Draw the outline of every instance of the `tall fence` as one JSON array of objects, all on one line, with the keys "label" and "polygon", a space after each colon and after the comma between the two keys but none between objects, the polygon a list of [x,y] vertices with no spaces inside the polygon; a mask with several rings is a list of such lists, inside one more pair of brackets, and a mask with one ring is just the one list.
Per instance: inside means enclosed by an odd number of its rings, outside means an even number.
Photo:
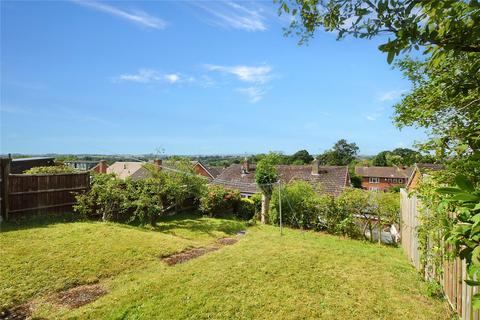
[{"label": "tall fence", "polygon": [[[419,247],[419,241],[417,233],[417,228],[420,224],[419,217],[419,210],[422,205],[420,200],[414,195],[409,195],[405,189],[401,189],[400,195],[401,199],[401,231],[402,247],[415,268],[421,272],[426,280],[434,280],[439,282],[442,287],[445,297],[462,320],[479,320],[479,312],[472,309],[472,296],[478,292],[478,288],[467,285],[464,280],[467,279],[466,262],[458,258],[451,260],[443,258],[443,272],[438,272],[435,267],[422,262]],[[446,257],[445,252],[441,252],[442,257]],[[426,245],[430,247],[428,240]],[[441,247],[449,247],[445,245]]]},{"label": "tall fence", "polygon": [[75,201],[75,193],[84,191],[89,188],[90,178],[89,172],[57,174],[37,174],[33,175],[17,174],[9,174],[8,171],[9,166],[8,159],[1,159],[0,166],[0,203],[1,215],[3,219],[14,219],[19,216],[24,215],[49,213],[70,211]]}]

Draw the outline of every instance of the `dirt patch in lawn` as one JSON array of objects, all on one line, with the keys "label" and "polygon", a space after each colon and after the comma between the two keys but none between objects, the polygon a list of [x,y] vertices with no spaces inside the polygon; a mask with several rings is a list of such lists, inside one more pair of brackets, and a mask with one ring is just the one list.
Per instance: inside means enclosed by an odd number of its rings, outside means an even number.
[{"label": "dirt patch in lawn", "polygon": [[209,252],[212,252],[220,249],[221,247],[234,244],[239,240],[234,238],[222,238],[218,239],[214,245],[207,247],[195,248],[191,249],[166,257],[162,259],[166,264],[171,266],[188,261],[195,258],[199,257]]},{"label": "dirt patch in lawn", "polygon": [[222,238],[218,240],[217,239],[217,243],[223,246],[227,245],[231,245],[235,244],[238,240],[234,238]]},{"label": "dirt patch in lawn", "polygon": [[27,304],[18,305],[13,307],[12,308],[0,311],[0,319],[3,320],[18,320],[29,319],[32,312],[32,307],[31,305],[27,303]]},{"label": "dirt patch in lawn", "polygon": [[92,302],[99,298],[107,293],[107,291],[101,285],[97,284],[91,285],[84,285],[75,287],[66,291],[61,292],[57,294],[54,298],[54,303],[71,308],[77,308]]}]

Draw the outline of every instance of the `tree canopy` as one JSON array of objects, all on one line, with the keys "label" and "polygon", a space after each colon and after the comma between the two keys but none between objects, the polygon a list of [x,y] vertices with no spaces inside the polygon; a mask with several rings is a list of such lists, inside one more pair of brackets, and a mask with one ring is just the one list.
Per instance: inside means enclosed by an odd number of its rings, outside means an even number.
[{"label": "tree canopy", "polygon": [[355,158],[359,150],[358,146],[354,143],[349,143],[344,139],[340,139],[342,140],[337,141],[331,150],[327,150],[322,154],[318,156],[318,159],[321,165],[333,165],[344,166],[350,164]]},{"label": "tree canopy", "polygon": [[431,53],[439,58],[446,53],[480,52],[480,29],[475,27],[480,23],[479,6],[479,1],[433,0],[299,0],[276,0],[279,4],[279,13],[292,15],[292,21],[287,30],[287,34],[295,33],[299,36],[301,44],[314,36],[316,29],[322,29],[328,32],[337,32],[339,39],[348,35],[359,38],[365,38],[369,39],[381,35],[388,36],[387,42],[380,45],[379,49],[387,54],[387,59],[389,63],[402,52],[427,47],[427,53]]},{"label": "tree canopy", "polygon": [[314,157],[312,155],[311,156],[307,150],[300,150],[293,154],[290,158],[290,162],[293,164],[310,164],[314,159]]}]

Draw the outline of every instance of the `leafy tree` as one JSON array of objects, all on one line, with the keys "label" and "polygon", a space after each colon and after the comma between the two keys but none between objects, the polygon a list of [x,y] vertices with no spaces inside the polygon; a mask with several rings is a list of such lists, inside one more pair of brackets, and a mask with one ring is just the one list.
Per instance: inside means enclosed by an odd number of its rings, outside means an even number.
[{"label": "leafy tree", "polygon": [[418,151],[407,148],[397,148],[392,151],[383,151],[377,154],[372,160],[372,164],[375,166],[391,166],[398,165],[411,166],[416,163],[432,163],[436,160],[432,156],[428,155],[423,155]]},{"label": "leafy tree", "polygon": [[290,158],[290,162],[294,164],[310,164],[314,159],[314,157],[310,155],[308,151],[306,150],[300,150],[293,154]]},{"label": "leafy tree", "polygon": [[319,162],[324,165],[333,165],[344,166],[350,164],[355,158],[359,150],[358,146],[354,143],[348,143],[345,139],[341,139],[335,143],[332,149],[325,152],[318,157]]},{"label": "leafy tree", "polygon": [[380,50],[388,54],[387,59],[389,63],[400,53],[427,46],[427,53],[432,55],[433,59],[443,59],[445,54],[458,54],[466,52],[479,53],[480,49],[479,7],[477,1],[433,0],[326,0],[276,0],[279,4],[279,13],[289,14],[293,16],[291,24],[287,30],[287,34],[296,33],[300,38],[300,44],[312,37],[317,29],[322,29],[328,32],[337,32],[339,39],[348,35],[358,38],[370,39],[377,36],[388,36],[387,41],[379,46]]},{"label": "leafy tree", "polygon": [[387,161],[387,154],[389,154],[389,151],[383,151],[379,153],[372,159],[372,165],[375,166],[388,166]]},{"label": "leafy tree", "polygon": [[279,162],[279,158],[278,154],[270,153],[259,161],[256,167],[255,174],[255,178],[256,182],[262,191],[261,223],[266,223],[266,218],[268,214],[269,207],[269,203],[272,195],[273,189],[273,184],[277,182],[278,178],[278,174],[275,165]]},{"label": "leafy tree", "polygon": [[438,157],[446,159],[456,156],[460,158],[470,155],[476,150],[480,150],[480,54],[463,54],[447,58],[437,63],[430,61],[422,61],[406,58],[400,61],[397,65],[411,81],[413,86],[412,90],[402,101],[395,105],[394,122],[400,127],[410,126],[426,128],[430,136],[429,140],[421,146],[423,150],[435,150]]}]

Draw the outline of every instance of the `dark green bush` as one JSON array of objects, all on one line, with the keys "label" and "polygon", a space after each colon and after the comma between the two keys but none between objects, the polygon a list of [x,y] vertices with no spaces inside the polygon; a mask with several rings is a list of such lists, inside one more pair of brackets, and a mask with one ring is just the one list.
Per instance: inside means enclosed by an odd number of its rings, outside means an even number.
[{"label": "dark green bush", "polygon": [[254,218],[256,211],[255,203],[254,200],[247,198],[241,198],[236,211],[234,211],[234,216],[235,216],[240,219],[245,220],[250,220]]},{"label": "dark green bush", "polygon": [[[281,192],[282,216],[282,220],[284,225],[296,228],[309,229],[314,229],[318,223],[319,212],[317,204],[318,197],[313,188],[310,184],[304,181],[296,181],[282,187]],[[279,214],[280,205],[278,188],[274,190],[270,204],[270,211],[268,219],[271,224],[279,224],[280,217]]]}]

